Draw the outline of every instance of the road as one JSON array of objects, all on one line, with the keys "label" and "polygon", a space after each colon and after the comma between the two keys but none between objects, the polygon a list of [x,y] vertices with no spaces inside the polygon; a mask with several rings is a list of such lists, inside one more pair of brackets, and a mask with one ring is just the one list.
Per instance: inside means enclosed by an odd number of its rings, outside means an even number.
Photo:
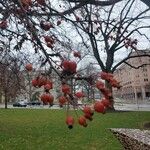
[{"label": "road", "polygon": [[115,104],[114,106],[116,110],[120,110],[131,111],[150,111],[150,104],[137,104],[139,105],[135,104],[123,104],[119,103],[121,104]]},{"label": "road", "polygon": [[[134,104],[130,104],[120,103],[116,103],[114,106],[116,110],[132,111],[150,111],[150,104],[138,104],[140,105]],[[39,106],[27,106],[26,108],[20,107],[13,107],[12,105],[8,105],[8,108],[12,108],[27,109],[62,109],[57,105],[53,105],[55,106],[49,107],[48,105],[44,106],[43,105]],[[0,108],[4,108],[4,104],[0,104]]]}]

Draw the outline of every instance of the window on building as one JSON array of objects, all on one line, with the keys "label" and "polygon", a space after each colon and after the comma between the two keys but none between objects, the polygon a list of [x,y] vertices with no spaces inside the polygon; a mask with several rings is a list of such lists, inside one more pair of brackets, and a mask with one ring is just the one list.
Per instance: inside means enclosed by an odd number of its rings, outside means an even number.
[{"label": "window on building", "polygon": [[145,73],[147,70],[147,66],[145,64],[142,68],[142,69]]},{"label": "window on building", "polygon": [[142,97],[142,93],[140,92],[137,93],[137,98],[141,98]]},{"label": "window on building", "polygon": [[144,79],[144,81],[148,81],[148,79]]},{"label": "window on building", "polygon": [[150,97],[150,92],[146,92],[146,97]]},{"label": "window on building", "polygon": [[147,70],[147,68],[143,68],[143,71],[146,72]]}]

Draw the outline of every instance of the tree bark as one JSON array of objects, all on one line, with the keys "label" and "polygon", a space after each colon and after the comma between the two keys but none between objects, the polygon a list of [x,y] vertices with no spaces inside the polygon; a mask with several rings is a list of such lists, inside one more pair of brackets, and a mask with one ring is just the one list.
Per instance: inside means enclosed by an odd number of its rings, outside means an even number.
[{"label": "tree bark", "polygon": [[32,99],[32,91],[31,78],[31,74],[27,72],[28,81],[29,87],[29,100],[31,103]]},{"label": "tree bark", "polygon": [[90,92],[88,88],[87,90],[87,98],[89,102],[90,100]]},{"label": "tree bark", "polygon": [[144,3],[149,7],[150,7],[150,0],[140,0]]},{"label": "tree bark", "polygon": [[5,91],[5,109],[9,108],[7,106],[8,100],[7,91]]},{"label": "tree bark", "polygon": [[109,89],[112,94],[112,96],[109,100],[111,104],[111,107],[108,108],[108,110],[113,111],[115,111],[114,104],[114,100],[112,87],[108,81],[105,81],[105,87]]}]

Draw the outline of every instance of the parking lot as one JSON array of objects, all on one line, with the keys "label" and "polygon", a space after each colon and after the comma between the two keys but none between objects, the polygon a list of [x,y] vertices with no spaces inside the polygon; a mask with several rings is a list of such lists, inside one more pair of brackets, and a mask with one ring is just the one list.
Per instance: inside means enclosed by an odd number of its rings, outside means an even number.
[{"label": "parking lot", "polygon": [[[24,109],[60,109],[59,105],[54,105],[51,107],[48,105],[41,105],[40,106],[36,105],[38,106],[34,105],[32,106],[28,105],[25,107],[13,107],[13,105],[11,104],[6,105],[9,107],[7,108],[11,108]],[[0,104],[0,108],[4,108],[6,106],[4,104]]]}]

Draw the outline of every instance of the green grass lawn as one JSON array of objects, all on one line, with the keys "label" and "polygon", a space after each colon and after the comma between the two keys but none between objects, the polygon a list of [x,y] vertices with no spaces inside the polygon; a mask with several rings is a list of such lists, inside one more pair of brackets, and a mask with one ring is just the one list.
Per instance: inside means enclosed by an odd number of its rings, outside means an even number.
[{"label": "green grass lawn", "polygon": [[150,112],[126,112],[108,113],[104,115],[95,113],[93,121],[89,123],[87,128],[84,128],[76,124],[72,130],[68,129],[65,123],[65,114],[66,114],[64,110],[41,110],[19,109],[7,109],[9,110],[0,109],[0,150],[121,150],[122,146],[108,129],[109,128],[138,128],[142,129],[143,123],[149,121],[150,121]]}]

